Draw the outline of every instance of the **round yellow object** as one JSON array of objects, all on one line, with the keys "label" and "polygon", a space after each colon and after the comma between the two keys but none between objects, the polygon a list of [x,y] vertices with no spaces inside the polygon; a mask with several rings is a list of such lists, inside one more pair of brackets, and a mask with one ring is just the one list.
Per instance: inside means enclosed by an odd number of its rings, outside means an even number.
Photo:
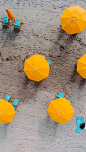
[{"label": "round yellow object", "polygon": [[77,72],[84,78],[86,78],[86,54],[84,54],[77,62]]},{"label": "round yellow object", "polygon": [[84,9],[77,5],[70,7],[66,8],[66,9],[62,15],[60,19],[61,19],[61,23],[62,29],[68,33],[69,34],[73,34],[81,32],[85,29],[86,25],[86,11]]},{"label": "round yellow object", "polygon": [[49,74],[49,70],[50,68],[44,57],[45,56],[38,55],[36,54],[34,55],[25,61],[24,70],[25,73],[29,79],[33,80],[38,82],[46,78],[46,76],[47,78]]},{"label": "round yellow object", "polygon": [[71,101],[69,101],[66,99],[62,97],[61,98],[54,100],[51,101],[47,110],[51,119],[57,122],[62,124],[67,122],[70,121],[74,113],[73,107],[72,106],[70,102]]},{"label": "round yellow object", "polygon": [[8,102],[2,99],[0,99],[0,123],[5,124],[13,121],[13,119],[15,115],[15,111],[12,105],[13,104],[11,104]]}]

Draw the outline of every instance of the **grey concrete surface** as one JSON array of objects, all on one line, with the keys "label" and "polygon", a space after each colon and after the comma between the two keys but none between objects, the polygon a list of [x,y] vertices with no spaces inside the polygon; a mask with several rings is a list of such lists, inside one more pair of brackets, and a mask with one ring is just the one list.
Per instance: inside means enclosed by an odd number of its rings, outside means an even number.
[{"label": "grey concrete surface", "polygon": [[[74,35],[69,35],[62,30],[61,27],[60,18],[66,7],[72,6],[77,4],[85,9],[86,9],[86,0],[79,1],[81,0],[0,0],[0,15],[6,15],[5,8],[8,8],[15,14],[16,18],[21,19],[23,23],[21,27],[21,31],[17,32],[13,30],[13,26],[10,25],[10,28],[3,28],[0,22],[0,98],[3,99],[7,93],[10,93],[12,96],[11,102],[14,98],[18,98],[20,101],[13,122],[6,125],[0,124],[0,152],[86,152],[86,132],[85,130],[78,134],[75,132],[76,126],[76,116],[86,116],[86,80],[81,78],[81,77],[75,70],[74,65],[80,57],[86,53],[86,29],[81,33]],[[65,124],[59,124],[51,120],[47,112],[47,109],[50,102],[61,90],[65,93],[65,97],[71,99],[73,107],[75,112],[71,121]],[[36,53],[42,55],[51,62],[49,77],[39,83],[28,80],[23,70],[25,60],[31,56]]]}]

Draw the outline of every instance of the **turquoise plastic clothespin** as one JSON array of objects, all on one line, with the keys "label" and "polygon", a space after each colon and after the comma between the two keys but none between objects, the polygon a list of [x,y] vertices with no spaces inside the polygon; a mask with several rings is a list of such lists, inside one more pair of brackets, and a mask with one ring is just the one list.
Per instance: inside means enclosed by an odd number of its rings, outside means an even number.
[{"label": "turquoise plastic clothespin", "polygon": [[62,92],[61,91],[58,95],[58,96],[55,100],[60,98],[64,96],[64,93]]},{"label": "turquoise plastic clothespin", "polygon": [[83,122],[84,124],[84,117],[76,117],[76,126],[77,124],[76,132],[78,133],[82,132],[83,129],[80,128],[80,126]]},{"label": "turquoise plastic clothespin", "polygon": [[5,101],[9,101],[11,96],[11,94],[10,96],[9,94],[5,96]]},{"label": "turquoise plastic clothespin", "polygon": [[13,106],[17,106],[18,105],[18,101],[20,100],[16,99],[13,101]]},{"label": "turquoise plastic clothespin", "polygon": [[63,97],[64,95],[63,91],[62,93],[61,91],[58,95],[59,98]]},{"label": "turquoise plastic clothespin", "polygon": [[14,24],[13,22],[12,24],[14,25],[18,27],[19,27],[20,23],[20,20],[17,19]]},{"label": "turquoise plastic clothespin", "polygon": [[47,61],[48,65],[50,65],[50,61],[48,59]]},{"label": "turquoise plastic clothespin", "polygon": [[71,102],[71,100],[69,99],[67,100]]}]

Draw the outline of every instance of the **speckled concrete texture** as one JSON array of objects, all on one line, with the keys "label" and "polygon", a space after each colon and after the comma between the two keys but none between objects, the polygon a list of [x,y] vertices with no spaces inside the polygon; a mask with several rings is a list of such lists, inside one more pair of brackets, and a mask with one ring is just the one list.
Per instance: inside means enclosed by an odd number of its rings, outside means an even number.
[{"label": "speckled concrete texture", "polygon": [[[0,15],[6,15],[5,8],[9,8],[14,14],[18,19],[22,19],[22,24],[20,32],[14,31],[12,25],[10,25],[10,28],[2,28],[2,24],[0,22],[0,98],[3,99],[8,92],[12,95],[11,102],[12,102],[14,98],[18,98],[20,101],[18,106],[16,112],[14,120],[10,123],[5,125],[0,124],[0,152],[86,152],[86,131],[84,130],[79,134],[76,133],[76,116],[86,116],[86,80],[81,77],[76,71],[74,65],[80,57],[86,53],[86,29],[81,33],[74,35],[69,35],[61,29],[60,17],[66,8],[77,4],[85,9],[86,9],[86,0],[28,0],[0,0]],[[72,105],[75,111],[75,112],[71,121],[65,124],[59,124],[51,120],[47,112],[47,109],[50,102],[62,90],[65,94],[65,98],[68,98],[72,100]],[[48,78],[38,83],[27,79],[26,75],[23,71],[25,59],[26,59],[35,54],[36,53],[44,56],[46,60],[50,60],[50,72]]]}]

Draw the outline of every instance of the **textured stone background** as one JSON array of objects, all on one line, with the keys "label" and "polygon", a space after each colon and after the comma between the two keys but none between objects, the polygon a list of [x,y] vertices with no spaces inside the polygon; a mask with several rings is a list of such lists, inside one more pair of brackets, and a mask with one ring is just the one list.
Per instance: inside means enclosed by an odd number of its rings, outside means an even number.
[{"label": "textured stone background", "polygon": [[[86,152],[86,130],[82,131],[82,133],[78,134],[75,132],[76,126],[76,116],[86,116],[86,80],[83,80],[79,74],[75,70],[74,65],[80,57],[86,53],[86,29],[81,33],[74,35],[69,35],[62,30],[60,24],[60,18],[66,7],[69,7],[77,4],[85,9],[86,9],[86,0],[28,0],[0,0],[0,15],[6,15],[5,8],[9,8],[15,15],[18,19],[22,19],[23,23],[21,27],[21,31],[19,32],[13,30],[13,26],[10,26],[10,28],[2,28],[2,24],[0,22],[0,99],[4,98],[7,93],[12,94],[12,100],[17,97],[20,101],[16,113],[15,117],[12,123],[5,125],[0,124],[0,152]],[[71,99],[73,103],[72,104],[75,111],[74,115],[71,121],[65,124],[59,124],[51,120],[48,115],[47,110],[48,106],[50,102],[61,90],[65,93],[65,97]],[[28,80],[23,70],[25,60],[31,56],[36,53],[45,56],[46,60],[50,60],[51,63],[50,68],[51,66],[49,77],[39,83]]]}]

